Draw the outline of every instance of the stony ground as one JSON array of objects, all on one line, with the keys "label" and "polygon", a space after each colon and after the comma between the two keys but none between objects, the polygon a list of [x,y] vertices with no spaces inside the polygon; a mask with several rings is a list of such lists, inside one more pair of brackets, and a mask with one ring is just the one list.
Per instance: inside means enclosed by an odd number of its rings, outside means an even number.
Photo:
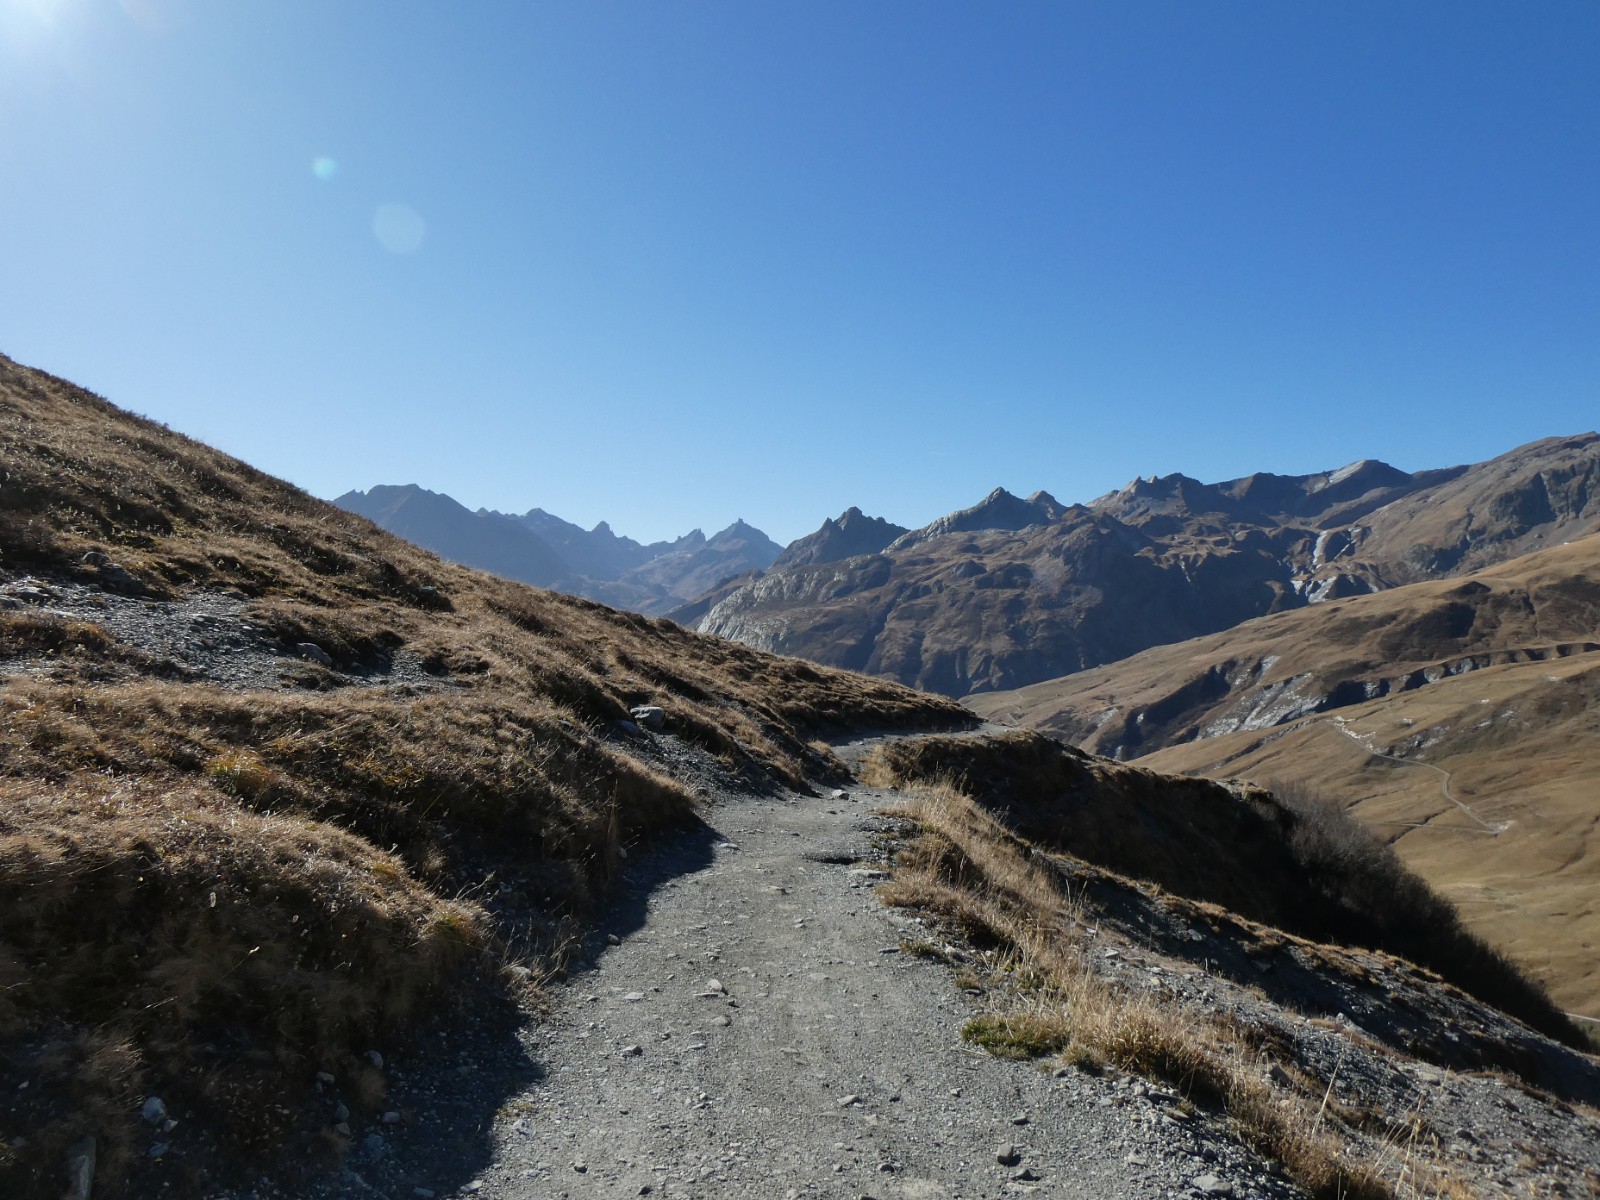
[{"label": "stony ground", "polygon": [[[389,1190],[513,1197],[995,1197],[1029,1193],[1078,1197],[1161,1197],[1209,1188],[1214,1195],[1293,1195],[1270,1167],[1236,1147],[1207,1117],[1187,1117],[1166,1094],[1134,1081],[996,1060],[963,1044],[959,1032],[975,1003],[952,986],[949,968],[902,952],[902,941],[927,936],[916,919],[882,908],[874,896],[873,836],[885,823],[870,812],[893,797],[864,789],[841,799],[787,796],[724,801],[698,833],[635,862],[626,895],[591,965],[557,989],[552,1017],[520,1032],[537,1074],[501,1101],[474,1155],[439,1157],[398,1148],[389,1165],[376,1158],[362,1179]],[[415,1122],[453,1122],[449,1107],[426,1090],[450,1072],[433,1070],[417,1083]]]},{"label": "stony ground", "polygon": [[[662,763],[708,792],[707,821],[678,840],[634,856],[617,908],[591,941],[541,1021],[438,1030],[438,1042],[391,1064],[392,1124],[356,1130],[357,1152],[317,1190],[327,1195],[545,1197],[996,1197],[1030,1194],[1080,1197],[1296,1196],[1273,1165],[1238,1145],[1219,1116],[1175,1103],[1178,1098],[1139,1079],[994,1059],[963,1043],[959,1030],[991,998],[963,988],[952,966],[904,952],[934,933],[914,916],[882,907],[873,892],[898,823],[875,814],[898,800],[888,791],[754,797],[725,789],[694,752],[660,737]],[[1473,1038],[1526,1032],[1382,958],[1361,955],[1351,976],[1285,948],[1267,969],[1214,931],[1176,928],[1155,898],[1137,889],[1101,896],[1094,962],[1101,972],[1279,1032],[1303,1067],[1331,1080],[1330,1100],[1389,1113],[1407,1128],[1377,1148],[1397,1170],[1413,1157],[1442,1160],[1480,1196],[1600,1196],[1600,1078],[1590,1061],[1540,1042],[1563,1098],[1528,1090],[1507,1074],[1453,1069],[1396,1052],[1388,1043],[1430,1022],[1442,1025],[1440,1055],[1471,1053]]]}]

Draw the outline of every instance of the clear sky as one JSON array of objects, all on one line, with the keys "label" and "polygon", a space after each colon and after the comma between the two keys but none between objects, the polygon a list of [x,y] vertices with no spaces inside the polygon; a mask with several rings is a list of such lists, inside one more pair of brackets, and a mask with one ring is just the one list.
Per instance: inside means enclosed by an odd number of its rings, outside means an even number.
[{"label": "clear sky", "polygon": [[60,374],[329,498],[349,488],[414,481],[476,507],[546,510],[650,540],[743,517],[785,542],[852,504],[910,526],[974,502],[995,485],[1086,500],[1139,475],[1179,470],[1211,481],[1262,469],[1299,473],[1373,456],[1409,469],[1482,459],[1534,438],[1600,426],[1600,4],[1592,0],[1008,3],[523,0],[0,0],[0,352]]}]

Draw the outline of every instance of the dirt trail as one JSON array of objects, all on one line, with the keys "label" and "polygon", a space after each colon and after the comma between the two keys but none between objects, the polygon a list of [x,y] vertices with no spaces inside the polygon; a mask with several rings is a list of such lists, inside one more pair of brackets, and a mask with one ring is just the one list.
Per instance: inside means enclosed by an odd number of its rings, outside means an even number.
[{"label": "dirt trail", "polygon": [[1443,797],[1480,828],[1473,830],[1463,830],[1463,832],[1482,833],[1492,837],[1497,836],[1509,827],[1508,823],[1490,823],[1485,821],[1469,806],[1457,797],[1451,789],[1451,773],[1437,765],[1382,752],[1375,749],[1361,736],[1351,731],[1341,717],[1328,718],[1331,725],[1370,756],[1408,766],[1421,767],[1436,772],[1440,777],[1440,790]]},{"label": "dirt trail", "polygon": [[[891,794],[856,788],[846,800],[799,797],[726,799],[711,811],[708,827],[631,864],[626,896],[607,932],[619,939],[556,994],[554,1016],[527,1031],[541,1076],[498,1109],[487,1167],[462,1190],[495,1197],[998,1197],[1027,1193],[1082,1198],[1167,1196],[1209,1171],[1252,1182],[1232,1195],[1286,1194],[1283,1184],[1201,1122],[1175,1121],[1133,1081],[1050,1074],[1036,1065],[995,1060],[963,1044],[959,1030],[972,1011],[946,968],[899,951],[902,936],[926,932],[874,898],[874,870],[855,861],[869,854],[875,809],[893,800]],[[1015,1142],[1019,1159],[1002,1165],[996,1150]]]}]

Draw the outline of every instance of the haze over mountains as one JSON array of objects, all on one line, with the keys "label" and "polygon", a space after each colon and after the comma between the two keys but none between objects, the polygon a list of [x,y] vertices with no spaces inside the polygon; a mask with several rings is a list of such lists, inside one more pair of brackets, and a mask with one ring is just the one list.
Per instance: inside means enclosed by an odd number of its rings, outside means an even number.
[{"label": "haze over mountains", "polygon": [[615,534],[604,520],[589,531],[537,508],[517,517],[488,510],[471,511],[450,497],[412,485],[379,485],[365,492],[351,490],[333,503],[448,559],[515,580],[587,597],[614,606],[657,616],[695,598],[733,575],[771,565],[781,549],[761,532],[740,520],[709,538],[699,529],[672,541],[646,544]]}]

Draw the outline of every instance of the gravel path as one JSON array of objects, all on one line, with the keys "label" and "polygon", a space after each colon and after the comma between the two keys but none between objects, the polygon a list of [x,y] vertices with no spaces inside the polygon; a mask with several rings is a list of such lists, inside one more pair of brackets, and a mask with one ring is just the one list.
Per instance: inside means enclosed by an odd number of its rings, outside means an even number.
[{"label": "gravel path", "polygon": [[541,1078],[499,1107],[487,1169],[459,1191],[497,1197],[995,1197],[1031,1193],[1069,1197],[1147,1197],[1190,1194],[1193,1179],[1217,1185],[1214,1194],[1289,1195],[1287,1186],[1201,1121],[1173,1115],[1166,1098],[1133,1081],[1049,1074],[1034,1065],[999,1061],[963,1045],[959,1030],[971,1012],[947,969],[898,950],[903,936],[923,933],[915,920],[881,906],[871,890],[872,810],[893,797],[861,789],[844,799],[741,799],[720,805],[706,834],[637,862],[609,944],[591,967],[558,989],[553,1018],[525,1032]]}]

